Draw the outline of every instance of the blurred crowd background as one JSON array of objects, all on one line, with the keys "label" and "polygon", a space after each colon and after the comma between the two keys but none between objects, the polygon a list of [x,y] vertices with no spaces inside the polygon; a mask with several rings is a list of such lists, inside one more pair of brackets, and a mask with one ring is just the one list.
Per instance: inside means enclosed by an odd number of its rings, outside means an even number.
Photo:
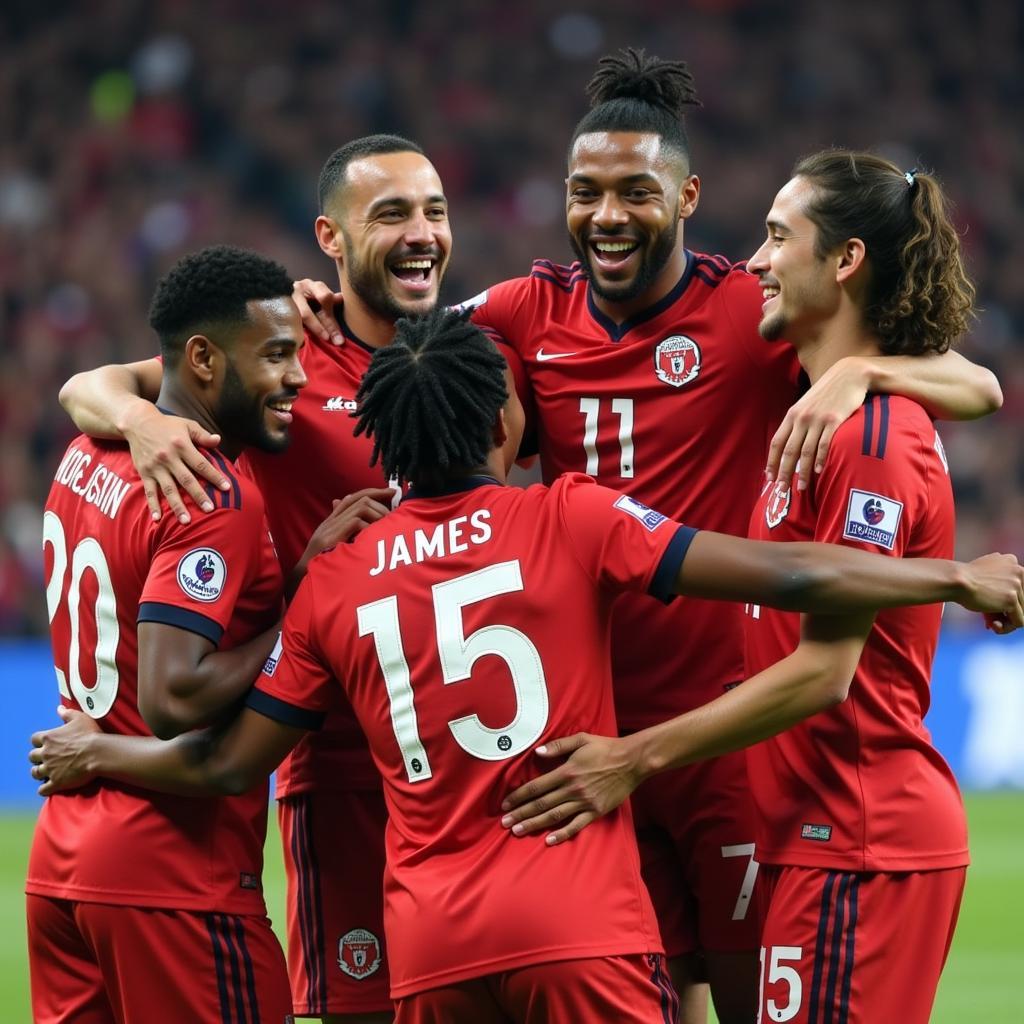
[{"label": "blurred crowd background", "polygon": [[583,91],[600,55],[627,44],[690,62],[704,106],[689,117],[694,169],[704,181],[700,208],[685,229],[689,247],[742,260],[760,243],[764,213],[798,155],[831,144],[876,149],[904,166],[934,169],[953,198],[979,294],[980,317],[961,350],[998,372],[1006,397],[1002,412],[981,423],[943,427],[958,494],[960,557],[998,548],[1024,554],[1024,141],[1018,116],[1024,102],[1024,7],[1008,0],[940,0],[914,5],[787,0],[633,0],[554,5],[545,0],[487,3],[480,0],[262,0],[78,0],[4,0],[0,34],[0,636],[45,633],[40,512],[57,460],[73,430],[56,401],[60,383],[80,369],[155,355],[156,341],[145,321],[155,280],[183,253],[217,241],[253,247],[282,261],[295,276],[327,277],[333,269],[312,238],[316,178],[326,156],[348,138],[397,130],[421,142],[438,168],[450,199],[456,245],[445,298],[466,298],[495,281],[528,272],[532,257],[570,258],[563,223],[563,184],[567,138],[586,105]]}]

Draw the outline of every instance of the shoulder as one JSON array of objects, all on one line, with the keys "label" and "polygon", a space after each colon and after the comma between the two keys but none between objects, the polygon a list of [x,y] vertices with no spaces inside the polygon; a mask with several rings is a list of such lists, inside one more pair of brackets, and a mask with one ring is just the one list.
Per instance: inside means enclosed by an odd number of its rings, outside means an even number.
[{"label": "shoulder", "polygon": [[212,449],[207,452],[209,460],[227,477],[229,485],[228,489],[222,490],[204,484],[215,510],[223,509],[241,513],[246,520],[251,517],[258,520],[262,518],[265,508],[264,499],[259,487],[247,471],[247,462],[243,459],[238,466],[218,450]]},{"label": "shoulder", "polygon": [[922,444],[931,445],[935,434],[934,424],[924,408],[912,400],[902,396],[870,393],[860,408],[837,429],[831,446],[837,456],[870,458],[883,461],[893,459],[897,461],[910,452],[918,450]]}]

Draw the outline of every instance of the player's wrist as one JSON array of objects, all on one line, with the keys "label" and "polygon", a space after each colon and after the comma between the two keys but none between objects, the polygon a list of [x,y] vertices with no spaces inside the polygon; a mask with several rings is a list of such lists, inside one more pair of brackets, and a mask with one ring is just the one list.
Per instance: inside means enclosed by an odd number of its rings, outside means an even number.
[{"label": "player's wrist", "polygon": [[139,396],[127,396],[120,405],[120,410],[116,414],[114,420],[114,427],[125,440],[130,440],[138,430],[141,424],[154,415],[159,415],[154,404]]}]

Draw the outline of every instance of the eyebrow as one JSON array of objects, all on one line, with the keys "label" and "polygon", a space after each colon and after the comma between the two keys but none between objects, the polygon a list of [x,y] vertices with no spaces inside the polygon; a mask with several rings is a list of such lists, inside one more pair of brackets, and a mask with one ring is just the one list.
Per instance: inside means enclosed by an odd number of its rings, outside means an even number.
[{"label": "eyebrow", "polygon": [[[657,176],[650,172],[642,172],[622,177],[620,181],[627,184],[636,183],[642,181],[649,181],[658,182]],[[594,183],[596,179],[590,176],[576,173],[569,175],[569,180],[581,183],[588,184]]]},{"label": "eyebrow", "polygon": [[768,230],[774,231],[791,232],[790,228],[782,222],[777,220],[766,220],[766,226]]},{"label": "eyebrow", "polygon": [[[369,214],[372,215],[381,209],[388,206],[397,206],[403,208],[408,208],[414,205],[407,197],[401,196],[389,196],[376,200],[369,209]],[[443,194],[436,194],[426,198],[425,205],[433,205],[440,204],[447,205],[447,200]]]}]

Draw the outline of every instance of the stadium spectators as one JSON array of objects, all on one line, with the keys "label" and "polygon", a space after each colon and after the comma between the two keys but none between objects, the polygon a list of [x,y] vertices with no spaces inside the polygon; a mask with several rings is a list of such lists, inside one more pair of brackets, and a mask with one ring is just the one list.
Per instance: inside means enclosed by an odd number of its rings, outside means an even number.
[{"label": "stadium spectators", "polygon": [[434,4],[298,1],[288,5],[209,0],[202,16],[169,0],[107,0],[85,7],[60,0],[47,5],[12,4],[0,28],[0,625],[3,634],[43,633],[46,628],[38,515],[57,459],[74,430],[55,400],[60,383],[79,369],[154,355],[157,345],[145,322],[146,300],[156,280],[183,252],[217,241],[256,248],[281,260],[301,276],[323,277],[329,268],[310,253],[316,177],[322,156],[343,140],[378,131],[405,132],[428,145],[456,211],[459,242],[448,277],[447,297],[461,299],[493,281],[526,272],[535,253],[570,255],[562,227],[564,140],[585,104],[579,87],[597,54],[628,44],[688,59],[708,110],[689,119],[696,172],[712,183],[686,241],[697,250],[738,254],[754,251],[766,195],[799,155],[830,144],[876,148],[903,166],[933,167],[956,204],[982,313],[963,351],[999,373],[1006,399],[1003,412],[985,423],[942,427],[957,489],[960,557],[995,549],[1024,552],[1024,367],[1017,365],[1024,328],[1024,204],[1013,182],[1024,180],[1024,138],[1010,129],[1022,91],[1017,44],[1024,13],[998,0],[846,8],[800,0],[771,10],[749,0],[644,0],[625,9],[609,0],[592,0],[584,13],[561,13],[539,0],[498,7],[454,0]]}]

